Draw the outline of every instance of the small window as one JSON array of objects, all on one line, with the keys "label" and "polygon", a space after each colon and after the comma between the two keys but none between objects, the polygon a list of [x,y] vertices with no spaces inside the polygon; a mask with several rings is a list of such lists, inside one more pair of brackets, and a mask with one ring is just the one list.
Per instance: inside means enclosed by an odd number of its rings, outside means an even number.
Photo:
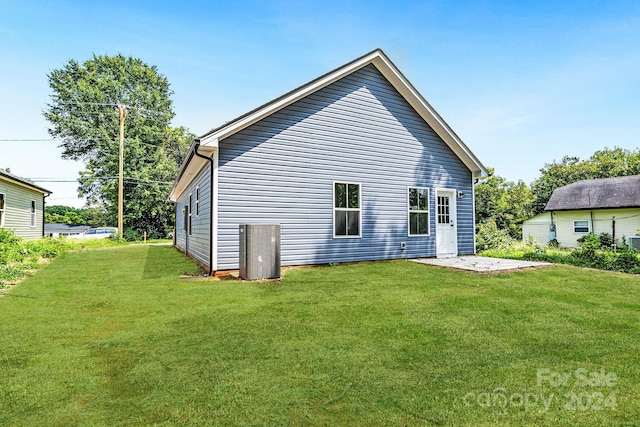
[{"label": "small window", "polygon": [[361,237],[361,209],[360,184],[354,183],[340,183],[336,182],[334,185],[334,237]]},{"label": "small window", "polygon": [[0,227],[4,227],[5,218],[5,214],[6,196],[4,193],[0,193]]},{"label": "small window", "polygon": [[31,227],[35,227],[36,225],[36,201],[32,199],[30,202],[31,202],[31,210],[30,208],[31,216],[31,220],[30,225]]},{"label": "small window", "polygon": [[188,229],[188,212],[189,210],[188,206],[185,205],[182,211],[183,217],[183,230],[187,231]]},{"label": "small window", "polygon": [[197,217],[198,215],[199,217],[199,187],[197,187],[196,190],[195,211]]},{"label": "small window", "polygon": [[587,220],[579,220],[573,222],[574,228],[574,232],[577,233],[588,233],[590,232],[589,221]]},{"label": "small window", "polygon": [[412,187],[408,187],[408,207],[409,229],[409,235],[412,236],[429,235],[429,192],[428,188]]},{"label": "small window", "polygon": [[192,216],[193,196],[191,193],[189,196],[188,215],[188,235],[192,235]]}]

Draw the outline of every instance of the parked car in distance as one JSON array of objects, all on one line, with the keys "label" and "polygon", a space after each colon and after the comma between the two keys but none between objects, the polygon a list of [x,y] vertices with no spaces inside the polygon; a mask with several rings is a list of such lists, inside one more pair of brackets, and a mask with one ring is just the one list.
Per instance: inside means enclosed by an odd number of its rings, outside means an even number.
[{"label": "parked car in distance", "polygon": [[91,228],[87,230],[83,233],[78,235],[69,236],[69,238],[92,239],[102,239],[110,237],[113,234],[117,234],[118,231],[116,227],[99,227],[95,228]]}]

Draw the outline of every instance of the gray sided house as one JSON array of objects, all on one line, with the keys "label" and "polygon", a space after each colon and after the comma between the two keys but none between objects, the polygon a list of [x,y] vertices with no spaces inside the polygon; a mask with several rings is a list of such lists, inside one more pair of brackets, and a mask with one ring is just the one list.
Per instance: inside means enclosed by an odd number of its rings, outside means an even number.
[{"label": "gray sided house", "polygon": [[281,265],[292,265],[474,254],[474,182],[488,174],[485,167],[380,49],[376,50],[211,131],[194,142],[169,195],[176,207],[176,245],[211,271],[238,269],[240,224],[281,224]]},{"label": "gray sided house", "polygon": [[0,228],[6,228],[14,231],[17,236],[27,239],[35,239],[43,237],[44,233],[44,200],[51,192],[38,186],[24,179],[11,174],[0,168]]},{"label": "gray sided house", "polygon": [[545,208],[545,212],[523,222],[523,237],[525,241],[531,238],[544,245],[555,238],[561,246],[572,248],[579,246],[578,239],[589,233],[599,234],[607,233],[619,241],[623,237],[628,238],[636,236],[640,230],[640,175],[628,176],[580,181],[555,189]]}]

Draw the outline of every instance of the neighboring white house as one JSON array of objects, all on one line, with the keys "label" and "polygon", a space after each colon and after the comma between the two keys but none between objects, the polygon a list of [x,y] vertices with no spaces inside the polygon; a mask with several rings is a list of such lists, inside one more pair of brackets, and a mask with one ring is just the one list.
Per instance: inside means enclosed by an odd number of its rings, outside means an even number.
[{"label": "neighboring white house", "polygon": [[636,236],[640,227],[640,175],[580,181],[558,188],[554,191],[545,208],[545,212],[523,221],[523,240],[525,241],[531,236],[539,243],[545,244],[555,238],[561,246],[572,248],[579,246],[577,240],[588,233],[610,233],[615,240]]},{"label": "neighboring white house", "polygon": [[54,238],[63,237],[78,236],[82,234],[90,228],[92,227],[88,225],[73,225],[53,223],[45,223],[45,236],[53,237]]},{"label": "neighboring white house", "polygon": [[43,237],[44,231],[44,200],[51,192],[30,182],[6,171],[0,168],[0,228],[12,229],[16,236],[28,239],[35,239]]}]

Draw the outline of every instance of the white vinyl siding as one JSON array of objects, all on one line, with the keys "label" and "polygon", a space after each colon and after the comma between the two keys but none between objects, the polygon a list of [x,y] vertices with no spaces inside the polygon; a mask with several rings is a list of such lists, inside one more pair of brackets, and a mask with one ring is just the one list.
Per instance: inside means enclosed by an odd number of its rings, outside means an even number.
[{"label": "white vinyl siding", "polygon": [[0,203],[0,226],[15,232],[16,236],[26,239],[37,239],[43,237],[43,192],[29,188],[23,185],[7,180],[0,176],[0,192],[2,200]]},{"label": "white vinyl siding", "polygon": [[360,183],[334,182],[334,238],[346,238],[361,237],[361,216]]},{"label": "white vinyl siding", "polygon": [[408,236],[428,236],[430,233],[429,225],[430,221],[429,216],[429,189],[421,187],[408,187]]},{"label": "white vinyl siding", "polygon": [[550,226],[552,223],[551,213],[546,212],[528,219],[523,222],[522,229],[522,234],[523,242],[527,241],[531,238],[538,243],[544,245],[548,244],[550,233]]}]

